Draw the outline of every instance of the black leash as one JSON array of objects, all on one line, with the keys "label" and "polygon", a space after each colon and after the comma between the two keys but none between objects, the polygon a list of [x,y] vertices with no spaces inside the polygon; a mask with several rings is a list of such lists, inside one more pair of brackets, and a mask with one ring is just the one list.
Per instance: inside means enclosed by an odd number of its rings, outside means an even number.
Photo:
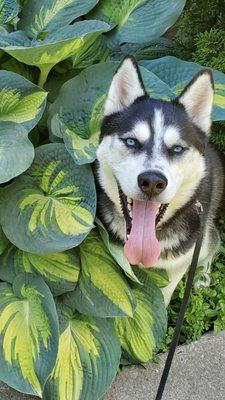
[{"label": "black leash", "polygon": [[175,351],[179,341],[182,326],[190,295],[192,287],[194,277],[198,263],[199,256],[202,244],[204,231],[204,215],[203,208],[200,202],[197,202],[196,205],[197,211],[199,215],[200,223],[200,229],[198,237],[196,242],[192,259],[190,266],[189,271],[187,282],[183,299],[181,305],[172,342],[171,343],[165,365],[162,376],[160,382],[155,400],[161,400],[164,392],[165,387],[171,367]]}]

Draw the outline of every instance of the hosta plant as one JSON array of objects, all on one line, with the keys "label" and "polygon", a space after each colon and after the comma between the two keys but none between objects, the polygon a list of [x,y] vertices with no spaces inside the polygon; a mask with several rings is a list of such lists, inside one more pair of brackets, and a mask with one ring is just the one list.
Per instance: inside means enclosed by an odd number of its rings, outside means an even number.
[{"label": "hosta plant", "polygon": [[[128,51],[138,55],[144,84],[151,97],[169,100],[177,95],[201,66],[168,56],[154,60],[151,55],[170,54],[171,42],[161,37],[180,15],[185,4],[184,0],[143,0],[115,2],[111,0],[0,0],[0,92],[1,96],[0,111],[0,312],[0,379],[19,391],[51,400],[98,400],[104,395],[115,377],[120,363],[145,363],[152,359],[162,342],[167,326],[167,315],[160,288],[168,284],[167,276],[163,271],[143,270],[139,266],[131,267],[120,245],[112,241],[105,227],[96,215],[97,197],[93,169],[99,137],[104,104],[110,82],[119,62]],[[225,75],[214,70],[216,96],[213,116],[214,120],[225,120]]]}]

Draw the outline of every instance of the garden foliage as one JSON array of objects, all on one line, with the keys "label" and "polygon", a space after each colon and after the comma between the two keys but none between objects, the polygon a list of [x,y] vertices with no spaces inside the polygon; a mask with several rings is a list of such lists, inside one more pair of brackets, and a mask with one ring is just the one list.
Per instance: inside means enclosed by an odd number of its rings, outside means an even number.
[{"label": "garden foliage", "polygon": [[[161,37],[176,21],[184,8],[185,0],[121,0],[117,2],[110,0],[0,0],[0,90],[1,94],[0,113],[0,192],[0,379],[19,391],[41,397],[47,400],[96,400],[102,397],[114,379],[121,360],[132,363],[144,363],[151,360],[161,345],[167,329],[167,315],[160,288],[168,283],[166,274],[153,270],[143,270],[136,266],[132,268],[124,256],[122,247],[112,242],[105,228],[96,217],[96,188],[91,164],[95,161],[104,104],[111,79],[120,61],[128,51],[140,59],[141,73],[148,92],[153,98],[173,99],[202,67],[197,63],[182,61],[175,57],[167,56],[153,60],[153,56],[170,54],[171,42]],[[215,99],[213,115],[214,121],[225,120],[225,75],[215,70]]]}]

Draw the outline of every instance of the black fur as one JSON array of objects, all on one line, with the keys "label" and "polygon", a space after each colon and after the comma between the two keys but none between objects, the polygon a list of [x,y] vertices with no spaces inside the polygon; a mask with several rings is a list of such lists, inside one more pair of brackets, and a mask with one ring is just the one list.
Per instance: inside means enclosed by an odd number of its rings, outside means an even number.
[{"label": "black fur", "polygon": [[123,111],[115,113],[105,117],[102,123],[100,141],[107,135],[116,135],[120,136],[127,132],[131,131],[137,121],[145,121],[149,124],[151,132],[152,133],[150,138],[139,151],[146,151],[150,156],[154,139],[154,131],[151,124],[155,108],[157,108],[162,110],[165,120],[165,125],[176,125],[179,129],[181,133],[181,137],[190,145],[198,149],[200,153],[203,153],[207,139],[206,134],[193,124],[183,106],[175,100],[175,101],[168,102],[156,99],[150,99],[148,95],[140,97],[130,106]]}]

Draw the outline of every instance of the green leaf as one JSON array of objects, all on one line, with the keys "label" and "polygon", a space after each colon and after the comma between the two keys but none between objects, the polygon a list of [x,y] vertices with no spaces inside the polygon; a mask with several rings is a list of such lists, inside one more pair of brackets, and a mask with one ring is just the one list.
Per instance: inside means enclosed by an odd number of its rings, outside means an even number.
[{"label": "green leaf", "polygon": [[[150,61],[145,59],[139,63],[155,74],[167,84],[171,89],[176,96],[180,94],[183,89],[200,70],[204,68],[200,65],[196,63],[184,61],[178,59],[174,57],[169,56],[154,60]],[[215,82],[214,106],[212,118],[214,121],[221,120],[225,120],[225,74],[222,73],[216,70],[213,70],[213,74]]]},{"label": "green leaf", "polygon": [[11,57],[10,56],[7,60],[2,63],[1,64],[2,69],[11,72],[13,72],[21,76],[34,83],[35,82],[37,82],[38,76],[38,75],[37,71],[24,64],[21,63],[15,59]]},{"label": "green leaf", "polygon": [[132,316],[136,305],[135,299],[128,284],[119,270],[117,264],[108,252],[96,230],[91,232],[86,239],[80,246],[81,266],[81,273],[77,287],[74,292],[68,293],[65,297],[68,305],[75,307],[81,313],[98,317]]},{"label": "green leaf", "polygon": [[80,258],[77,250],[72,250],[59,253],[45,254],[34,254],[23,251],[12,245],[10,245],[0,257],[0,279],[7,282],[12,283],[17,275],[21,273],[30,273],[39,275],[43,278],[50,288],[54,296],[57,296],[67,292],[74,290],[78,280],[80,269]]},{"label": "green leaf", "polygon": [[167,329],[167,315],[162,294],[160,289],[155,284],[148,273],[144,270],[136,267],[135,272],[139,279],[143,283],[143,287],[136,287],[133,289],[137,302],[137,306],[132,318],[126,318],[116,317],[115,322],[116,331],[122,347],[123,349],[131,358],[137,362],[146,362],[153,358],[154,355],[161,344]]},{"label": "green leaf", "polygon": [[108,54],[108,50],[106,44],[105,36],[101,35],[96,38],[95,38],[93,34],[93,40],[88,42],[87,42],[86,46],[82,47],[79,53],[75,54],[71,57],[72,67],[78,69],[82,69],[86,68],[95,63],[104,61],[107,58]]},{"label": "green leaf", "polygon": [[[96,156],[96,150],[98,146],[104,104],[112,77],[118,66],[118,62],[108,62],[91,66],[85,70],[79,75],[66,82],[62,87],[57,99],[50,108],[49,126],[52,134],[63,138],[65,144],[67,149],[74,159],[77,164],[89,163],[95,160]],[[151,73],[144,68],[141,68],[142,76],[148,92],[153,98],[163,98],[167,100],[172,97],[172,93],[167,85],[163,82],[155,75]]]},{"label": "green leaf", "polygon": [[109,387],[114,379],[118,369],[120,361],[121,352],[119,344],[115,334],[113,323],[111,320],[96,319],[80,315],[72,312],[62,304],[59,311],[60,321],[60,335],[58,355],[55,366],[45,387],[44,396],[44,400],[97,400],[101,398]]},{"label": "green leaf", "polygon": [[0,121],[10,121],[20,123],[29,131],[34,128],[40,119],[45,109],[47,93],[18,74],[2,70],[0,73],[0,94],[1,98],[0,107]]},{"label": "green leaf", "polygon": [[3,231],[11,242],[22,250],[32,253],[49,253],[63,251],[78,245],[82,242],[92,228],[95,215],[96,205],[96,195],[93,175],[90,166],[77,166],[67,152],[64,145],[58,144],[47,144],[36,149],[36,155],[33,163],[29,170],[25,174],[18,178],[10,185],[2,190],[2,194],[0,211]]},{"label": "green leaf", "polygon": [[86,41],[89,41],[93,34],[108,31],[108,25],[100,21],[81,21],[71,25],[65,26],[60,28],[55,31],[46,34],[43,38],[30,40],[22,31],[13,32],[8,34],[4,33],[0,33],[0,48],[19,61],[29,65],[36,66],[40,69],[41,74],[38,85],[43,86],[52,67],[61,61],[71,56],[81,49]]},{"label": "green leaf", "polygon": [[0,227],[0,255],[4,252],[7,247],[8,246],[9,242],[4,233],[1,226]]},{"label": "green leaf", "polygon": [[27,130],[20,125],[16,123],[12,122],[0,122],[0,183],[4,183],[17,176],[24,172],[31,164],[33,160],[34,156],[34,149],[32,144],[28,138],[28,134]]},{"label": "green leaf", "polygon": [[134,273],[130,264],[125,256],[123,246],[117,243],[110,240],[109,235],[107,231],[101,221],[97,218],[96,221],[97,226],[102,239],[106,247],[115,260],[129,278],[133,281],[137,283],[140,283],[138,279]]},{"label": "green leaf", "polygon": [[47,286],[41,278],[32,276],[29,274],[21,274],[15,280],[12,287],[9,283],[0,283],[0,379],[15,389],[24,393],[41,396],[44,385],[55,363],[58,345],[58,319],[52,295]]},{"label": "green leaf", "polygon": [[6,24],[12,24],[17,21],[17,16],[20,10],[20,6],[17,0],[0,0],[0,26]]},{"label": "green leaf", "polygon": [[70,23],[79,17],[82,16],[88,12],[97,4],[98,0],[86,0],[84,1],[76,0],[28,0],[23,7],[18,26],[18,28],[26,32],[27,35],[32,38],[36,38],[41,37],[41,34],[57,30],[61,28]]},{"label": "green leaf", "polygon": [[165,38],[159,38],[159,39],[152,41],[146,45],[147,44],[141,44],[127,43],[123,44],[118,48],[114,49],[110,51],[109,56],[110,60],[118,61],[122,61],[126,55],[130,55],[134,56],[136,60],[141,60],[154,59],[158,58],[174,53],[174,47],[175,45],[173,41]]},{"label": "green leaf", "polygon": [[168,285],[170,281],[169,280],[168,275],[166,271],[166,270],[157,269],[151,268],[145,270],[146,273],[153,281],[158,287],[164,287]]},{"label": "green leaf", "polygon": [[110,48],[117,48],[123,43],[144,43],[148,44],[151,41],[157,39],[171,26],[176,22],[184,7],[186,0],[123,0],[116,2],[113,0],[100,0],[99,3],[90,15],[93,18],[100,19],[105,21],[115,28],[108,36],[108,44]]}]

